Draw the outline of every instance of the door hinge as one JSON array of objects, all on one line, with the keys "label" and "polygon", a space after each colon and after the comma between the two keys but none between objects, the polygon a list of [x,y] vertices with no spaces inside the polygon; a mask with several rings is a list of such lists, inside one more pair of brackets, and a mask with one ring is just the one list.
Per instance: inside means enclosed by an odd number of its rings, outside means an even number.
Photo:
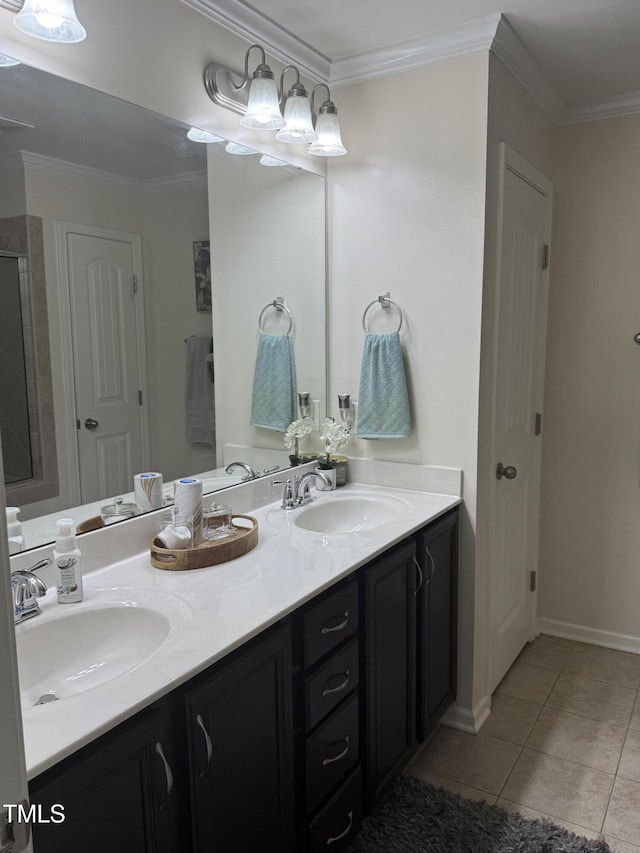
[{"label": "door hinge", "polygon": [[132,293],[134,294],[138,292],[138,279],[136,275],[132,275]]},{"label": "door hinge", "polygon": [[537,585],[537,572],[535,571],[531,571],[530,574],[530,591],[536,591]]},{"label": "door hinge", "polygon": [[81,428],[81,423],[79,419],[77,419],[76,422],[77,429],[80,430]]},{"label": "door hinge", "polygon": [[549,263],[550,247],[547,243],[543,247],[542,269],[545,270],[549,267]]},{"label": "door hinge", "polygon": [[535,418],[535,435],[537,436],[541,434],[542,428],[542,413],[536,411]]},{"label": "door hinge", "polygon": [[142,390],[139,390],[138,394],[139,404],[141,407],[143,404],[143,394]]}]

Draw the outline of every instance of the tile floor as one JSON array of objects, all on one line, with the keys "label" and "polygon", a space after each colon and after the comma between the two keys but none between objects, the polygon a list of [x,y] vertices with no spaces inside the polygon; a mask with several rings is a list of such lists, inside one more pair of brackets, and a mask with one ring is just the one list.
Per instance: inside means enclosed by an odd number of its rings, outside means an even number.
[{"label": "tile floor", "polygon": [[640,853],[640,656],[541,635],[524,649],[493,695],[491,714],[478,735],[471,735],[442,725],[414,761],[409,773],[468,797],[485,800],[532,817],[545,817],[587,838],[603,837],[618,853]]}]

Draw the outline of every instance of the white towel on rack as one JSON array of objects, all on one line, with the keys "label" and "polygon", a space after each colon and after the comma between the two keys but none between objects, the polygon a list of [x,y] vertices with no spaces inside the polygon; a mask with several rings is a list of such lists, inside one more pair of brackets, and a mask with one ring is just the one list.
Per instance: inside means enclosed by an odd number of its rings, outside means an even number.
[{"label": "white towel on rack", "polygon": [[187,440],[193,443],[202,443],[215,446],[215,429],[214,386],[211,362],[212,338],[192,336],[187,341],[186,414]]}]

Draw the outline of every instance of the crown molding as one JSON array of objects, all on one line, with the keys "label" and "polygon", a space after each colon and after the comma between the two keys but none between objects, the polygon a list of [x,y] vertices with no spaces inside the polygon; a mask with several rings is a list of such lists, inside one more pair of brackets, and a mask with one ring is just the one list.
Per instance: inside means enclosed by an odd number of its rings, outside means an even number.
[{"label": "crown molding", "polygon": [[145,195],[149,195],[181,189],[206,186],[207,174],[204,170],[188,172],[172,176],[147,180],[131,178],[91,167],[88,167],[26,151],[15,151],[0,157],[0,173],[28,169],[68,179],[75,179]]},{"label": "crown molding", "polygon": [[568,125],[597,120],[627,116],[640,113],[640,89],[607,98],[589,102],[567,106],[559,125]]},{"label": "crown molding", "polygon": [[510,71],[516,79],[553,121],[557,124],[561,124],[566,110],[566,105],[558,96],[545,77],[539,65],[504,16],[501,16],[492,47],[492,51]]},{"label": "crown molding", "polygon": [[267,17],[236,0],[180,0],[186,5],[199,12],[223,27],[251,43],[259,41],[269,54],[285,64],[294,63],[302,73],[317,82],[329,82],[330,60],[305,42],[299,39]]},{"label": "crown molding", "polygon": [[331,62],[330,83],[333,85],[346,85],[377,77],[409,70],[470,53],[490,49],[501,19],[501,14],[496,14],[452,28],[412,39],[385,48],[344,56]]}]

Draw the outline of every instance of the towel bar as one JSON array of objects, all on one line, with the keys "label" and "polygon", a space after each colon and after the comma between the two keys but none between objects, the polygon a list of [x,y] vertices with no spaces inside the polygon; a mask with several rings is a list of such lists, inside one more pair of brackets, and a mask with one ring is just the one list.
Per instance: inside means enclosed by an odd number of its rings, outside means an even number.
[{"label": "towel bar", "polygon": [[382,295],[372,302],[365,308],[362,320],[362,326],[365,333],[369,331],[366,325],[366,317],[367,313],[371,307],[379,303],[385,308],[391,305],[397,310],[399,317],[399,324],[396,331],[400,332],[403,322],[403,315],[400,306],[387,295]]},{"label": "towel bar", "polygon": [[262,321],[265,313],[269,308],[274,308],[278,311],[285,311],[289,319],[289,325],[286,334],[288,335],[291,331],[293,322],[291,313],[283,301],[274,300],[267,304],[262,310],[259,316],[258,326],[261,333],[265,333],[262,327]]}]

